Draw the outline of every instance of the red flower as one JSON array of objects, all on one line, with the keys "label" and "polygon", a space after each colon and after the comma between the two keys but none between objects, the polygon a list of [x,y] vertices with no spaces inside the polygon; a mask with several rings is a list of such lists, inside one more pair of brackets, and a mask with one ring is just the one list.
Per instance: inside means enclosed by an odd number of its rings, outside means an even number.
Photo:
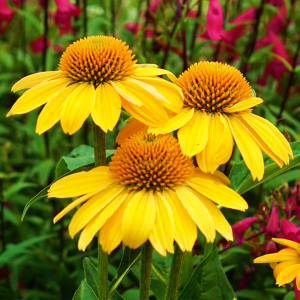
[{"label": "red flower", "polygon": [[[8,5],[6,1],[7,0],[0,0],[0,32],[2,32],[6,30],[8,26],[8,23],[12,20],[14,12]],[[3,25],[2,22],[6,23],[4,27]]]},{"label": "red flower", "polygon": [[268,224],[266,228],[267,232],[272,236],[274,236],[279,229],[278,224],[278,211],[276,206],[275,205],[272,209],[270,218]]},{"label": "red flower", "polygon": [[279,9],[279,10],[278,14],[273,17],[269,22],[267,26],[267,32],[269,32],[271,31],[277,34],[279,34],[280,31],[284,26],[286,14],[286,8],[285,6],[281,6]]},{"label": "red flower", "polygon": [[238,241],[236,242],[241,242],[243,241],[243,237],[245,233],[255,222],[259,220],[259,218],[257,217],[248,217],[238,222],[234,225],[232,226],[233,234],[234,238]]},{"label": "red flower", "polygon": [[[30,43],[31,49],[34,54],[37,54],[43,52],[44,46],[44,37],[43,35],[41,36],[37,39],[33,41]],[[48,49],[51,45],[51,41],[48,40],[47,43],[47,47]]]}]

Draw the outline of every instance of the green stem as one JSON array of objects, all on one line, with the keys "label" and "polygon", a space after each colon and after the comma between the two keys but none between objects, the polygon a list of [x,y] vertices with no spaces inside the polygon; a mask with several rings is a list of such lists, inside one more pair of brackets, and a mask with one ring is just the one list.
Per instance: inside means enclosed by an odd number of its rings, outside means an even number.
[{"label": "green stem", "polygon": [[151,272],[152,258],[153,250],[152,246],[148,240],[142,247],[141,252],[141,259],[140,280],[140,294],[139,299],[142,300],[149,300],[149,296],[151,277]]},{"label": "green stem", "polygon": [[176,299],[181,276],[181,274],[184,258],[184,252],[181,251],[177,244],[175,246],[175,251],[172,262],[169,280],[166,293],[166,300],[172,300]]},{"label": "green stem", "polygon": [[[98,300],[106,300],[108,293],[108,255],[102,251],[101,245],[98,242]],[[95,166],[106,166],[106,153],[105,136],[105,132],[102,131],[101,128],[93,124],[93,132],[94,148],[95,162]]]}]

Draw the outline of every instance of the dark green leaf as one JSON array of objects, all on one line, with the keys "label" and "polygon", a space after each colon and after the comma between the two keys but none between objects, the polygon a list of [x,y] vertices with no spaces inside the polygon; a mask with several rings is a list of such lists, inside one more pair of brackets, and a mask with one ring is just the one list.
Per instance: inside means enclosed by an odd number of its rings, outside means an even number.
[{"label": "dark green leaf", "polygon": [[80,286],[75,293],[72,300],[96,300],[98,299],[96,295],[92,289],[88,284],[86,281],[86,279],[83,280]]},{"label": "dark green leaf", "polygon": [[86,257],[83,261],[84,270],[85,278],[88,284],[97,296],[98,288],[98,272],[97,268],[93,265],[90,259]]},{"label": "dark green leaf", "polygon": [[141,254],[140,253],[140,248],[136,249],[131,249],[127,247],[124,247],[123,253],[122,260],[116,275],[113,279],[110,285],[108,297],[112,297],[118,286],[122,280],[128,273],[130,270],[140,259]]},{"label": "dark green leaf", "polygon": [[180,294],[177,299],[183,300],[188,299],[198,299],[209,300],[213,299],[224,300],[233,300],[235,296],[234,292],[223,270],[218,254],[217,250],[216,243],[213,244],[207,243],[205,247],[204,259],[197,267],[194,271],[191,278],[188,283]]},{"label": "dark green leaf", "polygon": [[165,293],[166,287],[166,286],[161,280],[153,278],[152,280],[151,278],[151,283],[150,287],[152,291],[155,295],[158,300],[164,300]]},{"label": "dark green leaf", "polygon": [[185,287],[190,279],[193,272],[194,271],[193,266],[193,256],[191,252],[185,252],[184,256],[184,260],[182,270],[180,286],[183,287]]},{"label": "dark green leaf", "polygon": [[265,171],[263,179],[260,181],[253,181],[252,177],[249,170],[243,161],[239,163],[234,165],[230,173],[229,178],[231,181],[231,186],[234,190],[240,194],[242,194],[251,189],[277,176],[282,173],[287,171],[299,165],[300,165],[300,141],[298,141],[290,144],[294,155],[294,159],[290,161],[290,165],[286,165],[281,168],[272,160],[269,157],[265,162]]},{"label": "dark green leaf", "polygon": [[268,292],[264,291],[262,291],[243,289],[245,290],[237,291],[236,293],[237,297],[241,297],[247,299],[251,299],[255,300],[259,299],[270,300],[275,300],[276,298]]},{"label": "dark green leaf", "polygon": [[164,285],[167,285],[168,280],[169,276],[169,272],[165,269],[161,267],[157,264],[154,262],[152,262],[152,270],[153,272]]}]

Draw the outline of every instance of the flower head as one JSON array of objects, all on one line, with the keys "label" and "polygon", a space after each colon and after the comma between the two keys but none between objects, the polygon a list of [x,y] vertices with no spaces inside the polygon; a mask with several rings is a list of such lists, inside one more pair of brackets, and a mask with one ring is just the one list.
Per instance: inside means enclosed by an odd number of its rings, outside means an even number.
[{"label": "flower head", "polygon": [[291,247],[283,249],[276,253],[268,254],[262,256],[254,259],[254,263],[269,263],[273,269],[273,273],[276,280],[276,285],[283,286],[284,284],[291,283],[296,277],[296,285],[298,290],[300,291],[300,244],[296,243],[296,242],[285,239],[280,239],[274,238],[271,240],[284,246]]},{"label": "flower head", "polygon": [[116,151],[109,166],[98,167],[86,172],[81,172],[67,176],[55,182],[48,191],[48,197],[64,198],[79,197],[54,218],[55,223],[75,207],[84,203],[77,211],[73,217],[69,226],[69,231],[72,238],[82,229],[78,244],[79,250],[85,250],[97,232],[99,232],[99,242],[104,250],[110,253],[122,242],[131,248],[138,248],[149,239],[155,250],[162,255],[166,255],[166,251],[173,252],[173,243],[175,239],[182,251],[191,251],[196,240],[198,227],[209,242],[213,242],[217,231],[228,240],[233,240],[231,227],[214,202],[226,207],[243,211],[248,207],[243,198],[225,185],[223,181],[228,183],[228,179],[221,173],[217,172],[213,175],[203,173],[193,165],[192,160],[183,154],[177,139],[168,134],[155,136],[147,133],[138,133],[127,139]]},{"label": "flower head", "polygon": [[[235,68],[226,64],[215,62],[199,62],[191,66],[187,71],[183,72],[175,82],[182,90],[184,95],[184,105],[182,111],[173,117],[162,127],[148,129],[149,132],[156,134],[164,134],[179,129],[178,138],[184,154],[190,156],[195,155],[200,169],[205,172],[213,173],[220,165],[225,163],[230,159],[233,148],[233,138],[242,156],[254,179],[262,180],[264,172],[264,163],[261,149],[281,167],[285,164],[289,164],[289,156],[294,157],[289,143],[273,124],[261,117],[252,114],[252,107],[263,102],[263,100],[254,96],[250,85],[240,72]],[[136,122],[130,125],[131,121],[120,133],[116,141],[121,143],[125,136],[146,125],[137,126]]]},{"label": "flower head", "polygon": [[79,130],[90,113],[95,124],[99,126],[106,132],[113,129],[118,121],[121,111],[121,106],[129,113],[137,119],[151,126],[159,126],[167,122],[169,118],[164,107],[177,113],[182,107],[182,94],[180,88],[173,84],[156,76],[170,73],[168,71],[160,69],[155,65],[138,65],[126,43],[113,37],[101,36],[92,36],[75,42],[68,47],[62,55],[59,64],[59,71],[42,72],[27,76],[16,83],[11,89],[15,92],[23,89],[30,88],[17,101],[13,106],[7,116],[26,113],[46,103],[38,118],[36,131],[39,135],[51,128],[60,120],[63,132],[72,134]]}]

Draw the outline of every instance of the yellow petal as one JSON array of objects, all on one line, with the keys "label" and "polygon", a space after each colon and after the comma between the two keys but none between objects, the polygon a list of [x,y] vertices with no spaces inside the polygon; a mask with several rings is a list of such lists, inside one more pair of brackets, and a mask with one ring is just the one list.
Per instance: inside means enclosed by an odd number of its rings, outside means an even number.
[{"label": "yellow petal", "polygon": [[90,244],[96,234],[100,229],[106,222],[115,212],[120,206],[128,195],[127,191],[125,190],[124,189],[122,193],[121,193],[113,200],[102,210],[87,224],[81,233],[78,242],[78,249],[84,251],[85,251],[86,247]]},{"label": "yellow petal", "polygon": [[204,196],[199,193],[195,191],[196,192],[193,192],[201,201],[205,206],[209,212],[212,217],[214,224],[216,230],[228,241],[233,241],[233,234],[231,226],[226,219],[223,214],[220,210],[214,203]]},{"label": "yellow petal", "polygon": [[[265,119],[259,116],[252,114],[241,115],[245,120],[245,116],[249,121],[250,116],[251,118],[251,126],[255,123],[258,128],[262,131],[264,130],[268,135],[270,140],[271,139],[275,142],[276,140],[276,144],[282,154],[283,158],[286,154],[284,153],[288,153],[293,159],[293,153],[289,143],[288,142],[284,136],[272,123]],[[287,157],[287,163],[289,162]],[[279,157],[284,160],[281,156]]]},{"label": "yellow petal", "polygon": [[197,191],[211,200],[225,207],[238,210],[245,211],[248,207],[247,202],[237,193],[228,187],[223,184],[212,181],[209,177],[205,178],[195,177],[187,180],[188,185]]},{"label": "yellow petal", "polygon": [[94,105],[95,99],[95,89],[93,85],[88,83],[82,83],[72,92],[66,100],[63,106],[61,114],[61,125],[64,133],[68,133],[71,135],[78,131],[81,127],[84,122],[89,116]]},{"label": "yellow petal", "polygon": [[70,79],[61,78],[61,79],[43,82],[29,90],[24,93],[15,103],[7,115],[7,117],[12,115],[19,114],[23,114],[33,110],[38,107],[44,104],[48,101],[63,89],[70,83]]},{"label": "yellow petal", "polygon": [[153,194],[152,192],[147,192],[142,190],[142,191],[137,192],[136,191],[127,207],[123,217],[122,226],[122,235],[123,243],[127,246],[131,248],[135,249],[139,247],[147,241],[153,229],[156,216],[156,206]]},{"label": "yellow petal", "polygon": [[110,84],[104,82],[97,87],[96,92],[95,103],[92,109],[91,114],[93,121],[97,125],[105,132],[108,130],[112,131],[117,123],[119,119],[121,111],[121,100],[120,96]]},{"label": "yellow petal", "polygon": [[116,211],[108,220],[103,226],[100,230],[99,235],[99,242],[102,247],[103,251],[109,254],[121,243],[122,239],[122,222],[125,210],[126,210],[127,206],[131,199],[134,193],[130,193],[124,201]]},{"label": "yellow petal", "polygon": [[185,155],[192,156],[202,151],[206,145],[208,138],[208,131],[210,123],[210,116],[206,112],[202,112],[196,111],[193,116],[184,126],[179,129],[178,133],[178,137],[180,145],[182,150]]},{"label": "yellow petal", "polygon": [[217,170],[212,174],[206,173],[201,170],[198,168],[196,168],[195,171],[195,175],[200,178],[209,179],[217,183],[225,184],[226,185],[230,185],[231,182],[230,181],[226,175],[225,175],[221,172]]},{"label": "yellow petal", "polygon": [[298,271],[296,278],[296,286],[298,291],[300,291],[300,271]]},{"label": "yellow petal", "polygon": [[264,164],[263,157],[261,151],[257,142],[251,134],[242,124],[237,116],[231,116],[227,118],[227,119],[237,145],[245,162],[246,165],[250,171],[254,181],[255,179],[262,180],[264,173]]},{"label": "yellow petal", "polygon": [[259,104],[263,103],[263,100],[259,98],[253,97],[255,98],[249,98],[251,99],[244,100],[235,104],[228,108],[229,107],[225,107],[223,110],[224,113],[233,113],[243,111],[249,108],[251,108]]},{"label": "yellow petal", "polygon": [[137,68],[135,71],[134,76],[140,76],[144,77],[151,76],[157,76],[167,74],[172,74],[171,72],[163,69],[157,68],[150,68],[146,67],[148,68]]},{"label": "yellow petal", "polygon": [[116,182],[112,176],[112,172],[108,169],[110,167],[102,166],[93,169],[87,172],[85,171],[80,172],[69,175],[62,178],[53,183],[48,191],[48,198],[56,197],[57,198],[68,198],[75,197],[90,193],[99,190],[100,188],[108,186]]},{"label": "yellow petal", "polygon": [[300,264],[300,260],[298,259],[294,259],[292,260],[284,261],[276,265],[273,270],[273,274],[275,279],[276,280],[279,274],[288,267],[293,265]]},{"label": "yellow petal", "polygon": [[194,112],[194,109],[189,108],[185,108],[181,110],[181,112],[176,115],[168,120],[166,124],[160,127],[156,128],[149,128],[148,132],[150,133],[157,134],[164,134],[169,133],[180,128],[186,124],[193,116]]},{"label": "yellow petal", "polygon": [[288,267],[281,272],[278,276],[276,282],[279,286],[281,286],[288,283],[292,282],[296,277],[298,272],[299,272],[300,268],[300,264],[296,264]]},{"label": "yellow petal", "polygon": [[[123,99],[122,100],[122,106],[128,113],[141,122],[147,125],[148,126],[154,127],[158,127],[163,125],[167,122],[168,118],[168,116],[165,120],[165,115],[163,120],[158,118],[158,115],[156,115],[156,111],[153,109],[149,108],[145,106],[141,106],[139,107]],[[160,110],[162,106],[159,106]]]},{"label": "yellow petal", "polygon": [[251,114],[243,114],[240,118],[241,123],[245,126],[256,140],[263,151],[270,157],[281,167],[283,166],[283,160],[287,164],[289,164],[289,157],[287,151],[278,138],[274,135],[272,131],[267,128],[264,124],[258,121],[254,118],[252,118]]},{"label": "yellow petal", "polygon": [[150,242],[156,251],[162,256],[166,256],[166,250],[170,253],[174,253],[173,246],[175,235],[175,227],[173,215],[172,210],[167,201],[165,197],[159,192],[154,192],[154,196],[156,207],[156,219],[154,225],[153,230],[149,237]]},{"label": "yellow petal", "polygon": [[119,145],[125,141],[127,137],[139,132],[146,132],[148,128],[148,126],[137,120],[135,119],[133,119],[121,129],[116,138],[116,143],[120,144]]},{"label": "yellow petal", "polygon": [[290,240],[277,238],[272,238],[273,241],[280,244],[285,245],[285,246],[290,247],[294,249],[300,253],[300,244]]},{"label": "yellow petal", "polygon": [[27,76],[23,78],[14,84],[12,88],[12,92],[16,92],[20,90],[25,89],[31,88],[39,84],[48,79],[50,79],[55,76],[62,73],[59,71],[48,71],[44,72],[40,72],[30,75]]},{"label": "yellow petal", "polygon": [[71,85],[66,87],[60,90],[60,92],[50,99],[44,107],[39,116],[37,120],[36,131],[37,134],[41,134],[53,127],[60,119],[61,115],[62,108],[66,99],[79,85],[80,84],[73,84]]},{"label": "yellow petal", "polygon": [[168,202],[168,203],[172,210],[175,226],[175,240],[183,252],[187,251],[191,252],[197,238],[197,228],[195,223],[183,205],[181,201],[175,192],[171,190],[164,190],[163,194]]},{"label": "yellow petal", "polygon": [[132,93],[119,81],[111,81],[109,82],[119,95],[127,101],[133,104],[138,106],[142,106],[143,104],[141,100],[137,96]]},{"label": "yellow petal", "polygon": [[216,236],[215,226],[212,218],[207,208],[202,202],[191,190],[191,189],[184,186],[176,186],[176,192],[182,203],[200,230],[206,238],[207,242],[213,242]]},{"label": "yellow petal", "polygon": [[299,256],[295,250],[291,249],[284,249],[282,250],[281,250],[277,253],[267,254],[262,256],[255,259],[254,258],[254,263],[268,263],[285,261],[298,259],[299,257]]},{"label": "yellow petal", "polygon": [[112,201],[120,194],[121,194],[125,187],[119,185],[115,185],[103,190],[96,194],[92,197],[77,210],[72,219],[69,225],[69,233],[72,238],[84,227],[105,207]]},{"label": "yellow petal", "polygon": [[139,77],[139,80],[155,87],[157,91],[161,94],[171,103],[169,104],[166,102],[161,104],[168,109],[173,112],[178,113],[179,113],[183,106],[183,94],[181,88],[174,84],[161,78],[155,77]]}]

